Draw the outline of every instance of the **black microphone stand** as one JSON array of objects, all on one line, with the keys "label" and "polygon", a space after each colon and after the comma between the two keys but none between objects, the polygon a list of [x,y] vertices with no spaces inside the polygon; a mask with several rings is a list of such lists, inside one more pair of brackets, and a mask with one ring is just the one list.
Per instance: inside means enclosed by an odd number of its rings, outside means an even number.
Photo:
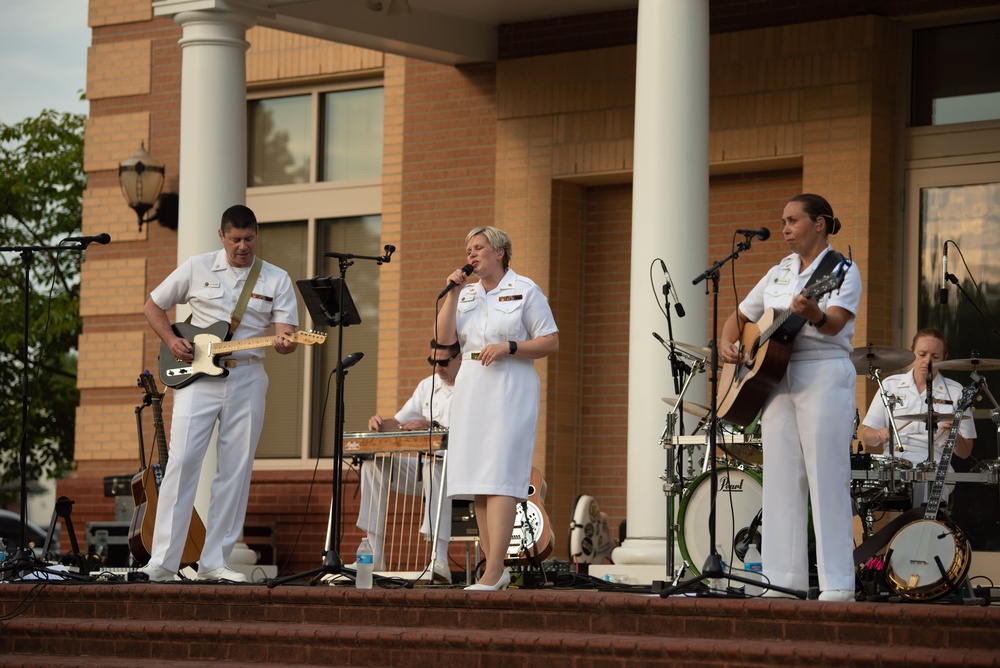
[{"label": "black microphone stand", "polygon": [[19,252],[24,266],[24,313],[21,356],[22,368],[22,418],[21,441],[19,458],[20,474],[20,512],[19,543],[15,555],[6,557],[9,562],[3,564],[5,572],[12,577],[31,570],[31,565],[35,560],[33,551],[28,547],[27,532],[27,469],[29,414],[30,397],[29,392],[29,351],[30,285],[31,266],[35,252],[73,250],[84,251],[93,239],[70,245],[46,246],[12,246],[0,247],[0,252]]},{"label": "black microphone stand", "polygon": [[335,413],[332,494],[326,542],[321,566],[304,572],[268,580],[266,585],[270,588],[298,579],[311,578],[309,585],[315,585],[328,575],[342,575],[356,580],[356,570],[344,566],[340,556],[342,467],[345,411],[344,398],[344,383],[348,368],[352,366],[363,357],[363,353],[353,353],[344,359],[343,352],[344,326],[361,323],[361,318],[346,286],[346,272],[355,259],[373,260],[380,266],[391,261],[391,255],[395,250],[395,246],[387,245],[383,256],[360,256],[347,253],[327,252],[324,257],[336,257],[339,261],[340,279],[322,278],[305,279],[297,281],[300,291],[314,321],[338,326],[337,362],[335,388]]},{"label": "black microphone stand", "polygon": [[[1000,331],[976,301],[968,293],[962,286],[955,275],[945,272],[944,277],[946,283],[949,282],[954,284],[981,317],[986,323],[995,336],[1000,337]],[[946,298],[946,292],[942,291],[945,294],[941,295]]]},{"label": "black microphone stand", "polygon": [[[709,443],[706,455],[710,461],[710,491],[709,536],[711,551],[698,576],[664,589],[658,593],[664,598],[697,585],[705,580],[722,579],[752,585],[788,594],[801,599],[806,599],[806,593],[763,583],[754,579],[725,572],[723,568],[721,558],[716,549],[716,512],[718,488],[718,478],[716,458],[716,434],[718,426],[717,410],[718,406],[718,303],[720,270],[726,263],[739,257],[740,253],[750,249],[752,233],[745,233],[745,241],[738,243],[735,250],[725,258],[715,263],[691,282],[695,285],[709,278],[712,284],[712,338],[709,343],[711,351],[711,370],[710,375],[711,397],[711,408],[709,428]],[[709,595],[724,597],[728,593],[712,591]]]}]

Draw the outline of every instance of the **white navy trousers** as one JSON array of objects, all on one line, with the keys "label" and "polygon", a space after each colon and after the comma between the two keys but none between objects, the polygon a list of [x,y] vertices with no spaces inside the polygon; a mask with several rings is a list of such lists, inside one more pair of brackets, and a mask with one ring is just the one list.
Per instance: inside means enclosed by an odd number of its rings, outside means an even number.
[{"label": "white navy trousers", "polygon": [[260,362],[233,367],[225,378],[205,377],[175,392],[168,463],[159,493],[155,531],[150,561],[174,572],[178,570],[189,526],[203,460],[216,424],[219,420],[228,427],[219,432],[217,440],[217,466],[212,482],[208,518],[202,518],[206,528],[206,538],[199,562],[199,571],[208,571],[226,566],[235,544],[240,536],[246,512],[254,457],[263,425],[268,378]]},{"label": "white navy trousers", "polygon": [[850,488],[850,451],[855,411],[856,372],[845,351],[830,351],[826,358],[796,360],[794,353],[783,378],[765,404],[762,418],[763,462],[762,569],[773,585],[800,590],[808,590],[809,498],[811,502],[820,590],[853,590],[855,586],[853,558],[853,533]]}]

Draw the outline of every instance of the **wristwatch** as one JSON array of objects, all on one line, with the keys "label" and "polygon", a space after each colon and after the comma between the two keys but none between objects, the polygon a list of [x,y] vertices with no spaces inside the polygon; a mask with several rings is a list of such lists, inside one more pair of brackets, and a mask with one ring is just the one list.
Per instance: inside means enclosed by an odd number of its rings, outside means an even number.
[{"label": "wristwatch", "polygon": [[512,340],[510,340],[509,342],[508,340],[509,349],[509,353],[510,355],[514,355],[517,351],[518,347],[516,342]]}]

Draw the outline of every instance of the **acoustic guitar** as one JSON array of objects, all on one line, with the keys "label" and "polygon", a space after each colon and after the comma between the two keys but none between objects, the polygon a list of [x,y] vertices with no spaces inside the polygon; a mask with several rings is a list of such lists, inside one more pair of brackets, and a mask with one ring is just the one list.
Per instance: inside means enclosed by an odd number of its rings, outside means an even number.
[{"label": "acoustic guitar", "polygon": [[533,466],[529,486],[529,495],[526,501],[517,504],[514,529],[505,560],[506,565],[525,564],[537,565],[550,554],[554,546],[554,537],[551,531],[549,519],[542,505],[542,493],[545,483],[539,470]]},{"label": "acoustic guitar", "polygon": [[[159,358],[159,374],[161,382],[168,387],[178,389],[206,376],[212,377],[228,375],[229,370],[219,365],[219,357],[239,351],[270,347],[273,343],[273,337],[269,336],[230,341],[229,323],[220,321],[206,328],[201,328],[185,322],[173,323],[172,328],[177,335],[188,340],[192,346],[194,359],[190,362],[178,361],[165,342],[161,343]],[[324,333],[309,331],[298,331],[286,338],[298,344],[311,345],[324,343],[327,337]]]},{"label": "acoustic guitar", "polygon": [[943,489],[963,415],[980,389],[983,379],[973,372],[973,382],[964,389],[958,402],[947,441],[943,447],[923,518],[903,526],[890,542],[886,555],[886,578],[890,588],[904,599],[916,601],[932,601],[960,588],[971,566],[971,547],[963,532],[948,519],[938,517]]},{"label": "acoustic guitar", "polygon": [[[162,394],[158,391],[155,380],[148,370],[139,376],[138,385],[145,390],[145,405],[152,405],[155,436],[158,452],[158,462],[145,467],[132,479],[131,486],[135,509],[130,525],[128,544],[135,561],[144,566],[150,561],[159,489],[166,467],[169,455],[162,415]],[[182,568],[198,562],[205,541],[206,529],[197,511],[193,509],[190,525],[180,564]],[[140,431],[140,457],[144,464],[145,456]]]},{"label": "acoustic guitar", "polygon": [[[805,324],[806,320],[788,310],[770,308],[756,323],[747,323],[744,327],[738,347],[743,356],[743,362],[739,364],[724,363],[719,383],[720,395],[718,403],[719,418],[735,425],[747,426],[757,417],[770,394],[784,375],[790,358],[794,338]],[[816,299],[840,287],[851,264],[850,260],[844,259],[834,272],[806,287],[803,293],[807,298]]]}]

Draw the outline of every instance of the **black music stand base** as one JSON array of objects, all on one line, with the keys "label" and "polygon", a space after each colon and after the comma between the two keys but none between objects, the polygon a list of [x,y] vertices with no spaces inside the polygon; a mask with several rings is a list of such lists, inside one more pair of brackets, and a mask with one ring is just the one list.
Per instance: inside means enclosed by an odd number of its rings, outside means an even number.
[{"label": "black music stand base", "polygon": [[[324,554],[322,566],[300,573],[271,579],[266,582],[268,589],[296,580],[310,578],[309,585],[314,586],[320,583],[324,576],[344,576],[356,581],[356,570],[344,567],[339,556],[335,550],[329,550]],[[373,575],[373,580],[378,577]]]},{"label": "black music stand base", "polygon": [[[729,582],[734,581],[749,585],[755,585],[766,591],[776,591],[803,600],[807,599],[807,592],[771,585],[765,582],[729,573],[725,573],[722,566],[721,555],[713,553],[707,559],[700,575],[659,591],[659,595],[664,598],[686,589],[699,582],[712,579],[721,579]],[[735,596],[727,592],[710,592],[699,592],[695,595],[719,598],[730,598]],[[757,598],[759,597],[743,595],[747,598]]]}]

